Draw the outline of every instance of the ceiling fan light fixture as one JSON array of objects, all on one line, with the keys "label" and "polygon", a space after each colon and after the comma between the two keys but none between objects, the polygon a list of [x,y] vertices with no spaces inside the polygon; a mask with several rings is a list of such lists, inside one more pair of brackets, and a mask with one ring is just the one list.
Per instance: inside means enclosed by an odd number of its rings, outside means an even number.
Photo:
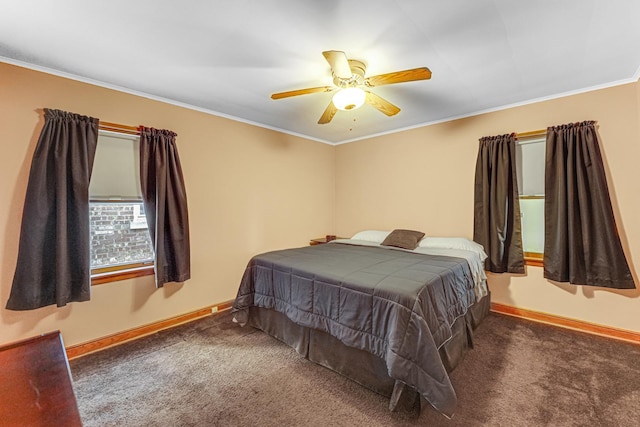
[{"label": "ceiling fan light fixture", "polygon": [[355,87],[350,87],[339,90],[333,97],[332,101],[336,108],[345,111],[354,110],[362,106],[365,101],[366,95],[365,91],[359,88]]}]

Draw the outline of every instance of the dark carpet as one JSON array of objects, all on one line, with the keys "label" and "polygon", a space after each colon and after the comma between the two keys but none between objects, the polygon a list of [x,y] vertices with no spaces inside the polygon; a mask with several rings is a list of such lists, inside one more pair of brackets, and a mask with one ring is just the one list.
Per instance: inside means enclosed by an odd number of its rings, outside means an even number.
[{"label": "dark carpet", "polygon": [[455,426],[640,426],[640,346],[624,343],[491,313],[476,331],[475,346],[451,375],[458,397],[458,409],[450,421],[429,407],[420,414],[409,411],[389,412],[387,399],[299,356],[294,350],[257,330],[232,324],[230,313],[223,313],[74,360],[71,364],[75,391],[84,426],[397,426],[408,425]]}]

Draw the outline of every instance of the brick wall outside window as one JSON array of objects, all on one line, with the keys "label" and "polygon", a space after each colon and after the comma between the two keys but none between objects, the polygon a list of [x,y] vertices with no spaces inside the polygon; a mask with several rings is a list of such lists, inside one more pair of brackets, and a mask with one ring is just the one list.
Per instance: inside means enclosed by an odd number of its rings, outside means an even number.
[{"label": "brick wall outside window", "polygon": [[147,228],[131,227],[134,217],[134,206],[142,203],[130,202],[115,203],[111,202],[90,202],[90,209],[91,263],[91,268],[101,268],[114,265],[127,264],[153,260],[153,250]]}]

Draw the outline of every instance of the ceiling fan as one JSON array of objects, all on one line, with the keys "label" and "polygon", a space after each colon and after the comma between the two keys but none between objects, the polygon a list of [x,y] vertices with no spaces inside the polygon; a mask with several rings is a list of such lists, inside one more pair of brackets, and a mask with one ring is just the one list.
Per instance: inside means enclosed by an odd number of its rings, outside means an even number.
[{"label": "ceiling fan", "polygon": [[366,102],[388,116],[393,116],[399,112],[400,108],[364,88],[420,80],[431,79],[431,72],[427,67],[423,67],[377,75],[365,78],[366,67],[364,63],[358,60],[348,59],[344,51],[323,51],[325,58],[331,67],[334,86],[325,86],[302,89],[272,94],[271,98],[275,100],[294,96],[322,92],[331,92],[337,90],[329,104],[320,118],[317,124],[325,124],[330,122],[338,110],[347,111],[357,109]]}]

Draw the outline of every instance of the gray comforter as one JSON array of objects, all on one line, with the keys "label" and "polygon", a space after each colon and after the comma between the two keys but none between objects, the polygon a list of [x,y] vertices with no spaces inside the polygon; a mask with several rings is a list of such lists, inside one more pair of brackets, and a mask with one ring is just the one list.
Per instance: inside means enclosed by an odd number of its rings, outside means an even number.
[{"label": "gray comforter", "polygon": [[460,258],[420,254],[386,248],[334,243],[271,252],[255,256],[247,265],[233,308],[236,321],[244,325],[248,319],[249,307],[254,306],[272,309],[284,314],[296,324],[328,332],[347,345],[370,352],[383,359],[386,363],[390,377],[413,387],[438,410],[447,415],[452,415],[456,402],[456,396],[437,349],[451,337],[451,324],[475,302],[474,284],[468,263]]}]

